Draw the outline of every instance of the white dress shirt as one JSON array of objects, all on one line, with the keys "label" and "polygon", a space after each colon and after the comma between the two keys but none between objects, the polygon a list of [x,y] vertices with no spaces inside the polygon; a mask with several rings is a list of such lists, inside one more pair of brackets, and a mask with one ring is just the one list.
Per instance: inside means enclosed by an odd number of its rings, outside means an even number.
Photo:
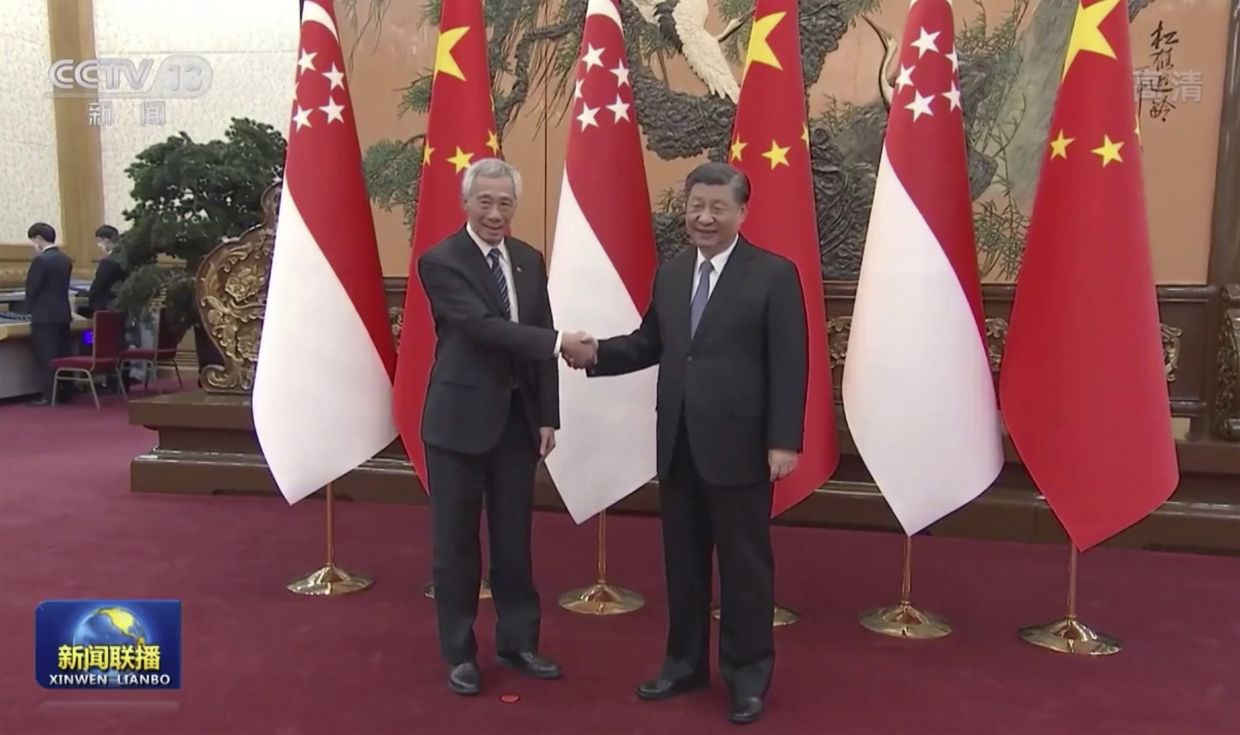
[{"label": "white dress shirt", "polygon": [[[501,239],[499,245],[492,245],[484,241],[476,234],[471,225],[466,224],[467,233],[480,250],[489,269],[490,265],[489,254],[493,251],[499,251],[499,261],[506,283],[510,309],[510,321],[519,323],[519,306],[512,264],[505,240]],[[559,354],[562,342],[562,333],[557,331],[555,347],[553,356]]]},{"label": "white dress shirt", "polygon": [[[727,248],[709,259],[712,265],[708,289],[708,298],[712,296],[720,275],[737,244],[739,237],[738,235]],[[691,302],[700,282],[702,264],[707,260],[699,250],[697,255],[689,298]]]}]

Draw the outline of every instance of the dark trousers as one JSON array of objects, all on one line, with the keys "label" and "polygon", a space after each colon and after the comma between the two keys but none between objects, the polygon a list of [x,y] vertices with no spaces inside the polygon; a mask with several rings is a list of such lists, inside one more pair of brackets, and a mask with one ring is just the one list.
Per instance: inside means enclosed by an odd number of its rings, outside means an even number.
[{"label": "dark trousers", "polygon": [[660,497],[669,617],[667,651],[660,677],[675,680],[709,678],[710,612],[712,585],[712,550],[717,550],[720,579],[721,604],[719,672],[734,697],[764,696],[769,688],[774,662],[773,611],[773,561],[769,529],[773,488],[770,483],[721,486],[707,484],[698,473],[682,421],[668,477],[660,480]]},{"label": "dark trousers", "polygon": [[433,539],[432,570],[441,654],[450,666],[474,660],[477,648],[473,627],[476,617],[481,576],[480,515],[485,503],[489,540],[492,599],[497,612],[496,647],[499,654],[538,650],[541,603],[533,581],[530,545],[531,540],[533,477],[540,457],[515,391],[506,428],[497,445],[484,455],[464,454],[430,446],[426,447]]},{"label": "dark trousers", "polygon": [[[71,354],[72,344],[69,323],[31,323],[31,339],[41,379],[42,393],[43,400],[51,402],[55,386],[54,379],[54,371],[51,364],[54,359]],[[60,400],[67,399],[70,389],[67,384],[61,387]]]}]

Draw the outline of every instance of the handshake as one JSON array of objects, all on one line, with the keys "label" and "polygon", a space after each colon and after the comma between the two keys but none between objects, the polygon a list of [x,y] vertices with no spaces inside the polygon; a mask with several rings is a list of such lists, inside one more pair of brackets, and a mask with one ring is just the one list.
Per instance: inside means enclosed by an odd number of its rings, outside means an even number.
[{"label": "handshake", "polygon": [[575,369],[587,369],[593,367],[597,361],[598,342],[594,337],[584,332],[563,333],[560,351],[561,355],[569,366]]}]

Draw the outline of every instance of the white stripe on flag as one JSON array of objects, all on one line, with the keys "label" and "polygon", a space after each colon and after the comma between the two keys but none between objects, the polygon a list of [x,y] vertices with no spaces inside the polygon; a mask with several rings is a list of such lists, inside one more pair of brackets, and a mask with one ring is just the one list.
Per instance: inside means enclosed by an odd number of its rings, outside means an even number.
[{"label": "white stripe on flag", "polygon": [[[546,465],[573,519],[579,524],[633,492],[656,474],[655,444],[657,367],[625,376],[589,378],[582,372],[560,364],[560,401],[561,425],[556,448],[547,459]],[[641,317],[620,277],[582,212],[566,174],[563,183],[549,273],[549,295],[557,328],[567,331],[584,330],[599,338],[628,334],[640,325]]]}]

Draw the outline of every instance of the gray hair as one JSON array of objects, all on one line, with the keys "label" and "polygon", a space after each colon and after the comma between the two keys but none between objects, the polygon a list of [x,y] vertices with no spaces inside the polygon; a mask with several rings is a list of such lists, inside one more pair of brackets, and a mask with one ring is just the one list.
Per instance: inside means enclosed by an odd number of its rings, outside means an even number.
[{"label": "gray hair", "polygon": [[520,197],[522,186],[520,173],[513,166],[498,158],[485,158],[471,164],[465,173],[462,182],[462,198],[467,200],[472,192],[476,178],[497,178],[506,177],[512,182],[515,199]]}]

